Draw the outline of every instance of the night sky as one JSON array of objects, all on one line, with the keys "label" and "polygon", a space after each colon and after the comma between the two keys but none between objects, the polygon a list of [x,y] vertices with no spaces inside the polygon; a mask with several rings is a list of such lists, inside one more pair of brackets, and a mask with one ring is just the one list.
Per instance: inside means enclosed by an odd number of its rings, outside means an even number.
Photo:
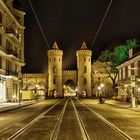
[{"label": "night sky", "polygon": [[[80,49],[82,43],[84,40],[89,48],[90,48],[94,37],[96,33],[102,18],[106,10],[110,0],[31,0],[42,27],[51,48],[54,41],[58,43],[59,48],[63,50],[64,54],[63,61],[63,69],[76,69],[76,50]],[[101,51],[107,49],[111,49],[115,46],[125,42],[127,39],[131,39],[135,38],[140,40],[140,0],[114,0],[108,14],[106,18],[99,34],[95,42],[92,47],[93,55],[93,59],[97,59]],[[29,4],[28,0],[14,0],[14,5],[19,8],[24,10],[26,12],[25,21],[25,27],[26,25],[25,34],[25,59],[26,65],[23,69],[23,72],[47,72],[47,52],[48,48],[39,27]]]}]

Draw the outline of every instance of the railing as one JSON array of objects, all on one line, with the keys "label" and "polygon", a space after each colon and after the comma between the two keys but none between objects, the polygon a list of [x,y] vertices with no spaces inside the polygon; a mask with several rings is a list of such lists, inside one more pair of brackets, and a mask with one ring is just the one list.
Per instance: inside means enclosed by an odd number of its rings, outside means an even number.
[{"label": "railing", "polygon": [[9,54],[11,54],[15,56],[16,57],[18,57],[18,53],[11,49],[6,49],[6,53]]},{"label": "railing", "polygon": [[18,39],[19,39],[19,35],[17,34],[13,28],[6,28],[6,33],[8,34],[12,34]]},{"label": "railing", "polygon": [[18,76],[18,72],[15,72],[10,70],[6,70],[6,75],[11,75]]}]

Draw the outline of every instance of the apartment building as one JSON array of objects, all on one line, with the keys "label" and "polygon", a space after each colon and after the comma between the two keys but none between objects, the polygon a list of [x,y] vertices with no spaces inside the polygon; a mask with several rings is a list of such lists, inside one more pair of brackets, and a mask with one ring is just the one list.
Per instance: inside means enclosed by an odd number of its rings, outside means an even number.
[{"label": "apartment building", "polygon": [[24,23],[24,18],[25,12],[18,10],[13,7],[13,0],[0,0],[0,102],[14,101],[18,101],[19,99],[21,82],[20,77],[21,79],[21,67],[25,65],[24,60],[24,28],[25,30]]},{"label": "apartment building", "polygon": [[119,72],[118,77],[118,96],[119,98],[123,98],[126,99],[127,97],[130,98],[132,96],[139,98],[140,94],[140,47],[135,48],[131,49],[129,51],[129,56],[128,60],[123,63],[120,65],[118,67]]}]

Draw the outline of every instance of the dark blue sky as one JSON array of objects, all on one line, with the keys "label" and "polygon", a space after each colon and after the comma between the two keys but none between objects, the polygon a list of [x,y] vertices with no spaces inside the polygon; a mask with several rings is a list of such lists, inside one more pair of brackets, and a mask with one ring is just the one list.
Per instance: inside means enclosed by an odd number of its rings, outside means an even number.
[{"label": "dark blue sky", "polygon": [[[56,41],[60,49],[64,50],[63,65],[63,69],[76,69],[76,50],[80,49],[82,42],[85,41],[88,47],[91,47],[92,42],[99,25],[108,5],[111,0],[49,0],[31,0],[37,15],[44,31],[47,39],[51,47],[54,41]],[[114,0],[100,32],[92,48],[93,52],[93,59],[97,59],[101,51],[107,48],[111,49],[115,46],[126,41],[128,39],[135,38],[140,40],[140,15],[139,17],[140,9],[140,0]],[[14,4],[18,7],[22,7],[26,13],[25,20],[25,27],[26,25],[25,34],[25,59],[26,65],[23,70],[25,72],[46,72],[47,68],[47,51],[48,49],[40,30],[32,11],[28,2],[28,0],[14,0]]]}]

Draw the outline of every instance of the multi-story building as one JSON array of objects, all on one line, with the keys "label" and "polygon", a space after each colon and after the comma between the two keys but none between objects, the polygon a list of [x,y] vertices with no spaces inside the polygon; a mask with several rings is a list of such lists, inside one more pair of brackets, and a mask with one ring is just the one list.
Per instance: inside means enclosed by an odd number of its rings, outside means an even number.
[{"label": "multi-story building", "polygon": [[25,30],[24,23],[24,17],[25,13],[22,11],[13,8],[13,3],[12,5],[13,0],[0,0],[0,102],[13,101],[15,101],[19,99],[19,91],[21,71],[21,67],[25,65],[24,60],[24,28]]},{"label": "multi-story building", "polygon": [[123,63],[118,66],[119,73],[118,76],[118,97],[121,98],[128,99],[132,97],[132,96],[137,97],[139,98],[140,94],[140,48],[138,47],[139,48],[134,48],[129,50],[129,56],[128,60],[127,60]]}]

